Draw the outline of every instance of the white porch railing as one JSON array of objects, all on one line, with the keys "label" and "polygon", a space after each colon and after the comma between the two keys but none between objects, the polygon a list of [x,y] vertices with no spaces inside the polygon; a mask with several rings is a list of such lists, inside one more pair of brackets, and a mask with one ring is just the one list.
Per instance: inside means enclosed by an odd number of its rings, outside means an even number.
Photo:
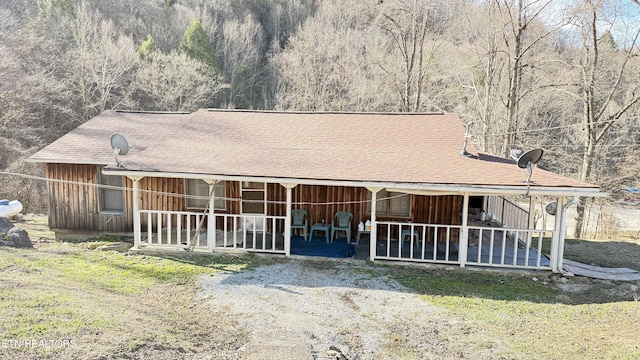
[{"label": "white porch railing", "polygon": [[376,259],[410,261],[430,263],[461,264],[458,258],[459,236],[462,227],[458,225],[448,225],[426,224],[395,222],[378,222],[378,243],[383,245],[376,248]]},{"label": "white porch railing", "polygon": [[234,249],[241,249],[253,252],[285,253],[284,242],[284,227],[286,216],[269,216],[249,214],[215,214],[216,219],[222,219],[222,227],[215,229],[216,235],[216,239],[213,250]]},{"label": "white porch railing", "polygon": [[[241,249],[253,252],[284,253],[284,232],[285,216],[271,216],[247,214],[214,214],[211,232],[208,231],[209,221],[209,215],[205,213],[178,211],[146,210],[139,210],[141,222],[147,224],[141,225],[141,232],[140,247],[151,247],[181,249],[186,249],[190,248],[204,250],[211,249],[218,250]],[[217,228],[215,224],[221,224]],[[209,237],[210,232],[213,236]],[[200,231],[196,230],[200,227]]]},{"label": "white porch railing", "polygon": [[478,265],[495,267],[526,268],[545,270],[551,270],[551,262],[543,253],[550,251],[554,230],[539,230],[508,228],[500,228],[469,226],[469,246],[467,254],[467,265]]},{"label": "white porch railing", "polygon": [[[544,230],[514,229],[468,226],[467,249],[460,249],[460,238],[464,227],[460,225],[448,225],[390,222],[377,222],[378,236],[375,259],[412,262],[486,266],[493,267],[516,268],[526,268],[544,270],[551,270],[551,263],[544,253],[550,250],[554,231]],[[460,259],[459,254],[467,254],[466,259]]]},{"label": "white porch railing", "polygon": [[[551,263],[543,253],[549,251],[554,234],[553,230],[538,230],[473,226],[409,223],[400,222],[377,222],[377,241],[374,260],[383,260],[514,268],[523,268],[551,270]],[[141,230],[140,247],[159,248],[214,250],[214,251],[238,249],[253,252],[285,254],[284,234],[286,217],[245,214],[214,214],[213,221],[209,222],[208,214],[181,211],[140,210]],[[467,249],[460,249],[461,235],[465,228],[467,231]],[[458,254],[467,254],[466,259],[460,259]],[[201,223],[201,232],[196,231]]]},{"label": "white porch railing", "polygon": [[155,247],[186,249],[191,247],[207,249],[206,238],[206,229],[203,229],[205,241],[202,241],[203,235],[196,236],[196,230],[199,224],[204,220],[205,226],[207,214],[190,212],[178,211],[144,210],[139,210],[141,221],[146,223],[141,230],[141,237],[140,246],[147,247]]}]

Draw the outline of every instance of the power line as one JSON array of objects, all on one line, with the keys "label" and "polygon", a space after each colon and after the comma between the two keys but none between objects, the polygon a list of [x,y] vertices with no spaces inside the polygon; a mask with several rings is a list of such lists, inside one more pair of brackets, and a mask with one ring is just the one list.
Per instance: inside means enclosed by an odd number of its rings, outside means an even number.
[{"label": "power line", "polygon": [[[514,134],[520,134],[536,132],[555,130],[579,126],[584,126],[584,123],[578,123],[576,124],[562,125],[542,128],[534,129],[523,130],[508,132],[498,134],[498,133],[483,135],[489,137],[501,137]],[[597,122],[593,122],[590,124],[597,124],[614,122],[640,119],[640,115],[630,117],[614,119],[598,121]]]},{"label": "power line", "polygon": [[[78,181],[57,179],[19,173],[0,171],[0,175],[14,176],[33,180],[82,186],[94,187],[94,188],[133,192],[133,189],[128,187]],[[194,199],[198,200],[209,199],[209,196],[202,196],[159,191],[144,189],[138,189],[139,192],[148,194],[189,199]],[[323,206],[357,204],[369,204],[373,200],[354,200],[354,201],[314,202],[307,202],[301,201],[291,203],[296,205]],[[263,200],[251,200],[239,198],[234,198],[214,196],[215,200],[231,201],[249,203],[262,203],[280,205],[286,205],[287,201]],[[383,201],[390,200],[410,195],[408,194],[398,194],[400,195],[389,196],[382,198],[377,198],[376,201]]]}]

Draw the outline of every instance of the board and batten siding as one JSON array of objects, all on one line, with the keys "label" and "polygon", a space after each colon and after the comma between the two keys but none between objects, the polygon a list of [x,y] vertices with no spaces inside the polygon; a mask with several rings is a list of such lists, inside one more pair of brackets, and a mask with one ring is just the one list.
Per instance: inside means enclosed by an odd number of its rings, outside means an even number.
[{"label": "board and batten siding", "polygon": [[[292,189],[292,208],[298,208],[306,210],[309,215],[308,221],[309,225],[320,222],[323,218],[326,222],[331,222],[334,214],[339,211],[350,211],[354,216],[351,229],[357,229],[357,225],[360,221],[364,222],[371,218],[368,203],[369,190],[365,188],[337,186],[299,185]],[[376,218],[380,221],[386,220],[397,221],[409,221],[417,223],[449,225],[461,225],[462,195],[440,195],[436,196],[410,195],[411,199],[411,215],[407,218],[398,218],[378,215]],[[278,184],[267,184],[267,196],[269,202],[266,213],[270,215],[282,216],[286,215],[286,189]]]},{"label": "board and batten siding", "polygon": [[[98,166],[94,165],[66,164],[59,164],[49,163],[45,165],[46,177],[54,181],[47,181],[49,194],[49,227],[53,230],[70,230],[94,233],[129,233],[133,231],[132,200],[131,191],[124,191],[124,210],[123,214],[105,213],[100,212],[98,180]],[[131,189],[132,183],[126,176],[123,180],[124,188]]]},{"label": "board and batten siding", "polygon": [[[131,180],[125,177],[123,183],[125,187],[124,196],[124,214],[100,213],[98,178],[99,167],[94,165],[62,164],[47,163],[45,167],[47,178],[54,180],[48,181],[49,197],[49,227],[54,230],[77,230],[85,232],[132,233],[133,225]],[[370,219],[368,203],[369,190],[363,188],[339,186],[299,185],[292,189],[293,208],[304,208],[309,214],[309,225],[324,220],[329,223],[337,211],[351,211],[354,216],[351,228],[356,229],[359,222]],[[390,218],[378,215],[377,220],[396,220],[430,224],[461,225],[461,207],[462,197],[457,195],[432,196],[418,195],[411,195],[411,214],[409,218]],[[139,182],[141,209],[173,211],[204,211],[200,210],[186,209],[185,196],[185,179],[176,178],[144,177]],[[283,216],[286,214],[286,188],[279,184],[269,183],[267,187],[267,215]],[[226,211],[215,210],[218,213],[238,214],[240,210],[240,183],[236,181],[226,181]],[[146,217],[141,217],[141,227],[145,227],[147,223]]]}]

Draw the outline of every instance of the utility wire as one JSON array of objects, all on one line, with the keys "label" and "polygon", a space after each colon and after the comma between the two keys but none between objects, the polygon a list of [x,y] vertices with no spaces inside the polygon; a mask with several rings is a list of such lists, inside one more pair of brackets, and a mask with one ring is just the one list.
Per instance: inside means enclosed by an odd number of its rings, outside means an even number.
[{"label": "utility wire", "polygon": [[[562,125],[542,128],[534,129],[523,130],[508,132],[498,134],[498,133],[483,135],[489,137],[501,137],[514,134],[522,134],[526,133],[546,131],[562,129],[567,128],[581,126],[585,125],[582,123],[578,123],[576,124]],[[639,116],[635,116],[623,118],[614,119],[598,121],[597,122],[593,122],[590,124],[595,124],[615,122],[621,121],[634,120],[640,119],[640,114]]]},{"label": "utility wire", "polygon": [[[85,182],[59,179],[55,179],[38,176],[12,172],[0,171],[0,175],[14,176],[34,180],[72,185],[85,186],[97,188],[131,192],[134,190],[128,187]],[[144,189],[138,189],[139,192],[148,194],[189,199],[209,199],[209,196],[202,196],[159,191]],[[372,202],[372,200],[361,200],[357,201],[347,201],[341,202],[339,201],[315,203],[317,202],[291,202],[295,205],[324,206],[335,205],[358,204],[367,204]],[[239,198],[234,198],[215,196],[214,199],[219,200],[252,203],[261,203],[281,205],[286,205],[286,201],[262,200],[251,200]],[[378,201],[384,201],[398,198],[410,195],[408,194],[401,194],[375,199]]]}]

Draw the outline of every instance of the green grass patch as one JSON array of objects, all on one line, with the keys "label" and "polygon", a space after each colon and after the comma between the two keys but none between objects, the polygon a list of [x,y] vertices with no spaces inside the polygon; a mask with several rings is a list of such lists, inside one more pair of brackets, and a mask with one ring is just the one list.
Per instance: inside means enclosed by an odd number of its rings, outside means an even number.
[{"label": "green grass patch", "polygon": [[595,240],[565,239],[564,258],[589,264],[607,267],[625,267],[640,270],[640,240],[635,239],[621,240]]},{"label": "green grass patch", "polygon": [[467,297],[483,297],[497,300],[543,302],[556,296],[558,292],[549,286],[543,284],[543,280],[535,281],[531,279],[536,276],[527,275],[492,273],[477,271],[447,270],[433,270],[410,268],[402,268],[394,271],[394,276],[402,285],[422,294]]},{"label": "green grass patch", "polygon": [[602,358],[636,358],[640,351],[637,334],[640,334],[640,304],[627,293],[616,292],[620,284],[593,281],[586,279],[572,279],[572,286],[582,286],[579,291],[568,293],[556,284],[559,277],[546,274],[520,273],[508,273],[417,268],[413,267],[388,267],[388,273],[401,284],[422,295],[424,301],[445,311],[441,317],[455,323],[463,323],[470,327],[469,333],[478,332],[478,336],[487,337],[487,346],[493,346],[490,339],[498,340],[520,358],[540,359],[563,358],[590,358],[595,354]]},{"label": "green grass patch", "polygon": [[[253,256],[201,256],[189,255],[167,258],[143,255],[129,255],[116,252],[90,250],[85,243],[66,243],[50,242],[38,244],[37,249],[14,249],[0,246],[0,339],[86,339],[87,343],[100,334],[121,334],[127,347],[140,347],[134,335],[140,331],[131,331],[129,323],[134,321],[134,326],[151,327],[145,331],[152,335],[171,334],[171,328],[184,325],[184,319],[201,316],[191,312],[203,306],[202,301],[196,301],[197,295],[195,280],[198,275],[226,271],[236,272],[251,266],[258,266],[263,260]],[[18,353],[25,351],[28,359],[34,353],[54,356],[56,350],[48,349],[19,349]],[[183,334],[169,337],[163,341],[184,342],[185,347],[189,344],[189,330]],[[204,329],[211,328],[210,324],[192,320],[188,325]]]}]

